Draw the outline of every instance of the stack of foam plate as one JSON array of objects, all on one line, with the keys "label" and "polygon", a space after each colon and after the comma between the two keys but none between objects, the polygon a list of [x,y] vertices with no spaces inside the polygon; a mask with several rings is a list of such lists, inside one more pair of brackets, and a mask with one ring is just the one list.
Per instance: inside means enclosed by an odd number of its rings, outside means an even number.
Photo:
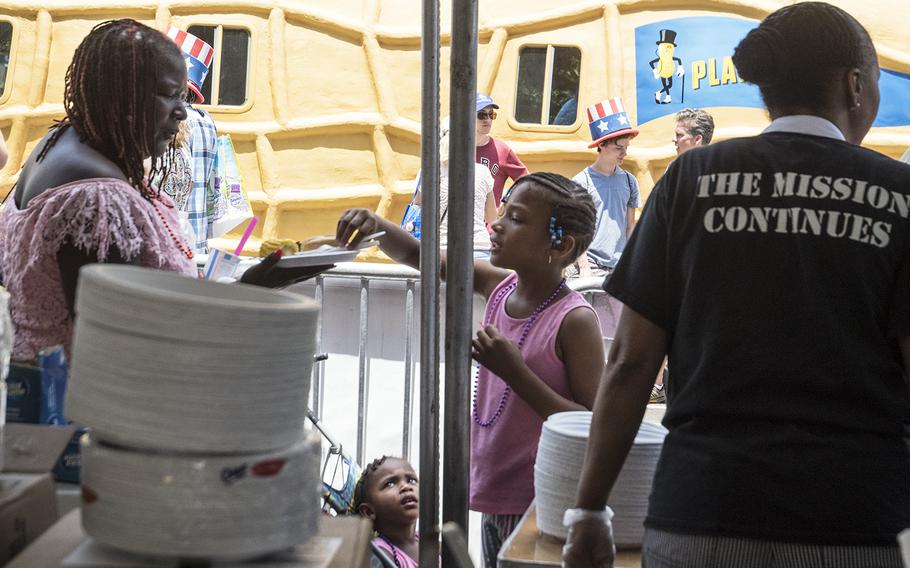
[{"label": "stack of foam plate", "polygon": [[82,443],[83,492],[82,521],[87,534],[99,542],[138,554],[210,558],[240,558],[254,556],[299,544],[317,532],[319,513],[319,487],[320,437],[312,432],[304,440],[286,450],[239,456],[207,456],[152,454],[107,445],[85,436]]},{"label": "stack of foam plate", "polygon": [[72,369],[67,396],[67,414],[75,421],[91,425],[96,438],[133,448],[173,451],[250,452],[286,447],[298,441],[304,426],[319,307],[306,297],[251,286],[215,283],[138,267],[98,264],[82,269],[77,300]]},{"label": "stack of foam plate", "polygon": [[903,562],[905,568],[910,568],[910,529],[904,529],[898,536],[898,540],[901,551]]},{"label": "stack of foam plate", "polygon": [[[543,424],[535,466],[535,493],[538,526],[542,532],[563,539],[567,537],[567,529],[561,524],[565,510],[573,507],[588,441],[591,419],[591,412],[567,412],[553,415]],[[651,484],[667,430],[658,424],[642,422],[634,443],[610,496],[609,504],[614,511],[613,527],[615,544],[620,547],[641,546]]]},{"label": "stack of foam plate", "polygon": [[318,305],[305,297],[248,286],[200,281],[169,273],[127,266],[98,264],[82,269],[77,296],[73,357],[67,403],[68,416],[91,429],[82,454],[83,522],[86,532],[99,542],[133,553],[201,558],[245,558],[296,545],[315,533],[319,514],[319,437],[304,430],[318,315]]}]

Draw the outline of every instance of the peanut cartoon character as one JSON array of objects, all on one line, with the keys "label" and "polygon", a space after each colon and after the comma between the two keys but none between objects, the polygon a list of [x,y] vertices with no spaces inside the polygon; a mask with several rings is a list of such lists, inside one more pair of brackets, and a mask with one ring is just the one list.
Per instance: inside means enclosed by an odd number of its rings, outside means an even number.
[{"label": "peanut cartoon character", "polygon": [[[672,102],[671,93],[674,71],[677,77],[682,77],[685,73],[681,58],[674,57],[676,32],[672,30],[663,29],[659,31],[661,37],[656,43],[658,47],[656,51],[657,58],[649,62],[655,79],[660,79],[663,88],[655,93],[655,104],[668,104]],[[663,100],[660,99],[663,93]]]}]

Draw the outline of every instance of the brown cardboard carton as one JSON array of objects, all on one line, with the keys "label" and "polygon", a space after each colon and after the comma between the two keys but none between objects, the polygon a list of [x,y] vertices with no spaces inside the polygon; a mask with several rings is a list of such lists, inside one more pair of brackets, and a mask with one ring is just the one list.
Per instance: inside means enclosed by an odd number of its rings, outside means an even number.
[{"label": "brown cardboard carton", "polygon": [[54,465],[73,434],[76,428],[26,424],[7,424],[0,428],[3,452],[3,471],[0,475],[0,565],[5,564],[54,523],[58,519],[55,488],[52,476],[48,473]]},{"label": "brown cardboard carton", "polygon": [[2,473],[0,477],[0,566],[11,559],[52,525],[57,518],[55,487],[52,476],[48,473],[40,474],[20,474]]}]

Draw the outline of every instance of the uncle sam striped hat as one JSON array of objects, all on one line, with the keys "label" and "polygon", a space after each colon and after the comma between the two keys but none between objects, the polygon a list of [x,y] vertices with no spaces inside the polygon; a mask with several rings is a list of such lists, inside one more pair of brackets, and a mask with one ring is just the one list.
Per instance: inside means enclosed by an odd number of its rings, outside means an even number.
[{"label": "uncle sam striped hat", "polygon": [[613,138],[626,135],[638,136],[639,131],[633,127],[620,97],[614,97],[588,107],[587,114],[593,143],[589,144],[588,148],[595,148],[604,141]]},{"label": "uncle sam striped hat", "polygon": [[205,103],[201,90],[209,70],[214,53],[212,46],[197,37],[171,25],[165,34],[174,41],[182,51],[187,67],[188,80],[187,86],[197,97],[196,103]]}]

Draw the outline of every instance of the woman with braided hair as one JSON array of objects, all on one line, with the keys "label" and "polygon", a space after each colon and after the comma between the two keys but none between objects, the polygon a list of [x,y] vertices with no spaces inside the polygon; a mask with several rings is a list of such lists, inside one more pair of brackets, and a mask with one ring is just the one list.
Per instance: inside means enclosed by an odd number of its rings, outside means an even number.
[{"label": "woman with braided hair", "polygon": [[[164,153],[175,151],[174,140],[186,112],[183,103],[187,79],[185,64],[177,45],[161,33],[132,19],[106,21],[94,27],[77,49],[67,71],[64,98],[65,118],[54,125],[26,162],[0,218],[0,272],[11,295],[11,316],[16,330],[13,360],[34,361],[40,349],[61,344],[69,351],[73,327],[73,312],[78,272],[83,265],[96,262],[128,263],[197,276],[192,249],[181,233],[172,200],[147,183],[162,169]],[[243,282],[269,286],[287,285],[314,272],[282,269],[275,266],[281,254],[272,255],[244,275]],[[150,158],[151,169],[146,173],[143,161]]]},{"label": "woman with braided hair", "polygon": [[732,58],[742,79],[758,86],[773,122],[759,136],[725,141],[677,157],[655,188],[606,290],[625,304],[595,405],[589,444],[576,503],[563,520],[570,529],[563,566],[593,568],[612,567],[614,554],[608,498],[641,422],[655,373],[666,354],[674,375],[667,387],[666,437],[649,496],[641,563],[648,568],[693,567],[771,568],[901,567],[896,535],[910,525],[910,453],[904,439],[910,411],[910,166],[859,146],[875,120],[879,104],[877,53],[866,30],[845,11],[820,1],[789,4],[769,15],[739,43]]}]

